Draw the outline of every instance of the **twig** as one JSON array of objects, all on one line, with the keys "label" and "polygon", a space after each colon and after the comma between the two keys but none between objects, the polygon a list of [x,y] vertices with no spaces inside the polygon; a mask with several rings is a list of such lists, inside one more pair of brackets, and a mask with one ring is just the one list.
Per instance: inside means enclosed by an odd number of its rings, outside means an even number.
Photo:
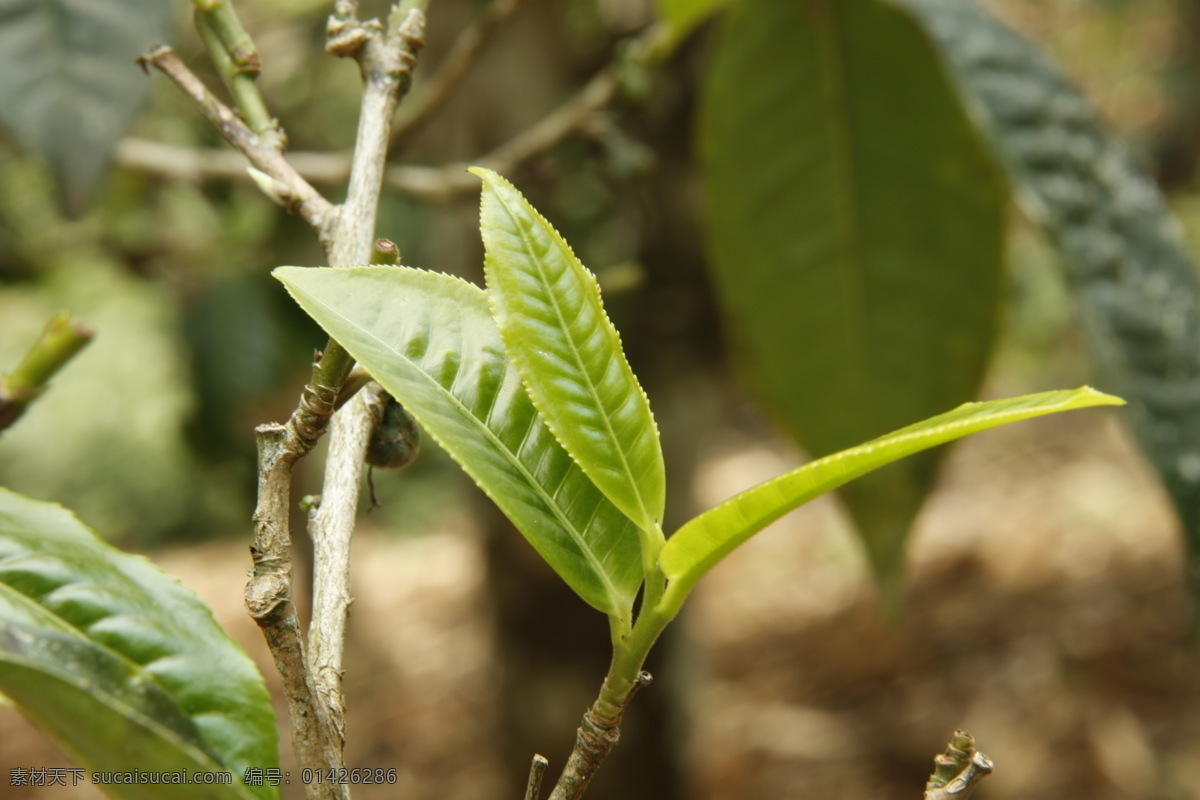
[{"label": "twig", "polygon": [[[416,55],[423,42],[423,2],[398,4],[386,29],[375,20],[358,21],[355,1],[338,0],[334,18],[340,43],[331,42],[359,60],[364,79],[364,93],[346,203],[335,210],[283,157],[284,136],[262,106],[252,79],[258,70],[257,56],[226,0],[195,0],[201,32],[252,125],[221,103],[168,47],[157,47],[141,59],[143,66],[155,66],[175,82],[255,169],[250,176],[272,197],[308,221],[316,231],[332,265],[341,266],[369,261],[390,126],[399,100],[410,83]],[[259,454],[259,487],[254,517],[253,574],[246,588],[246,607],[264,632],[284,684],[291,718],[294,745],[300,764],[331,768],[343,767],[343,726],[340,697],[341,632],[344,628],[344,599],[348,597],[348,577],[336,554],[328,582],[322,577],[322,607],[326,616],[343,616],[335,644],[331,635],[322,633],[311,665],[306,658],[292,595],[293,582],[289,517],[292,467],[312,448],[330,422],[342,384],[354,363],[345,350],[332,340],[314,360],[311,379],[288,423],[263,425],[256,430]],[[313,516],[313,539],[339,549],[353,523],[341,512]],[[345,784],[312,782],[304,787],[309,800],[345,800],[350,796]],[[338,485],[333,505],[354,492]],[[345,48],[353,40],[353,53]]]},{"label": "twig", "polygon": [[[337,769],[343,762],[336,732],[323,705],[313,701],[316,694],[306,662],[297,614],[292,597],[293,579],[291,553],[290,513],[291,473],[294,464],[314,446],[330,416],[336,396],[336,390],[315,391],[306,386],[299,407],[285,425],[273,423],[257,427],[259,475],[257,501],[254,514],[255,540],[252,548],[253,572],[244,592],[247,609],[262,630],[282,680],[289,707],[293,745],[299,764]],[[308,800],[345,800],[349,794],[342,783],[305,783]]]},{"label": "twig", "polygon": [[540,797],[543,778],[549,762],[545,757],[539,754],[535,754],[532,760],[524,800],[536,800]]},{"label": "twig", "polygon": [[[206,148],[194,148],[129,137],[116,144],[115,161],[122,166],[177,180],[199,183],[214,180],[250,180],[245,157],[238,152]],[[304,179],[314,184],[331,185],[343,183],[349,175],[352,154],[348,151],[323,153],[296,151],[287,153],[287,161]]]},{"label": "twig", "polygon": [[[580,91],[528,128],[491,151],[465,162],[435,167],[411,165],[390,165],[383,171],[382,182],[389,187],[428,201],[443,202],[478,189],[478,181],[465,171],[469,165],[483,166],[501,173],[509,173],[518,165],[552,148],[589,124],[596,112],[613,102],[620,89],[613,68],[606,68],[595,75]],[[116,159],[121,165],[175,178],[199,182],[214,179],[247,180],[248,176],[242,163],[234,154],[217,151],[204,151],[135,139],[126,139],[117,146]],[[347,152],[316,153],[294,152],[287,159],[299,173],[315,183],[332,184],[344,181],[351,171],[351,154]],[[658,29],[650,29],[636,39],[633,51],[641,50],[647,60],[658,57],[662,35]]]},{"label": "twig", "polygon": [[324,231],[333,207],[283,157],[278,136],[260,137],[227,106],[222,103],[178,57],[169,46],[157,46],[139,60],[143,66],[152,66],[160,70],[185,92],[201,112],[249,162],[255,168],[270,178],[270,188],[273,199],[307,221],[320,233]]},{"label": "twig", "polygon": [[[367,38],[356,51],[365,84],[355,147],[350,167],[348,194],[328,232],[335,244],[329,255],[333,267],[369,263],[375,238],[375,220],[383,179],[391,127],[397,106],[410,85],[417,54],[424,45],[424,15],[420,8],[413,7],[407,11],[397,25],[382,34],[367,22],[355,31]],[[341,23],[336,34],[343,37],[349,28]]]},{"label": "twig", "polygon": [[[253,572],[244,592],[247,609],[262,630],[282,680],[289,707],[293,744],[299,763],[332,769],[342,765],[340,744],[335,729],[321,704],[314,703],[314,691],[307,665],[292,593],[293,580],[291,554],[290,511],[291,471],[296,461],[309,452],[324,431],[338,391],[327,382],[315,381],[305,389],[298,407],[285,425],[271,424],[256,428],[259,470],[258,493],[254,515],[255,541],[252,546]],[[333,208],[282,156],[282,136],[259,137],[241,118],[216,98],[169,47],[159,46],[143,57],[140,63],[158,68],[188,94],[201,112],[261,174],[260,187],[319,231],[324,230]],[[343,784],[314,782],[304,787],[309,800],[345,800],[349,796]]]},{"label": "twig", "polygon": [[[493,150],[469,161],[437,167],[410,165],[390,165],[382,172],[382,183],[408,195],[435,202],[445,202],[457,196],[478,190],[478,180],[465,171],[469,165],[483,166],[501,173],[509,173],[519,164],[552,148],[588,124],[593,114],[611,102],[618,86],[610,72],[604,71],[595,76],[581,91],[532,126]],[[130,138],[118,143],[115,160],[123,166],[179,179],[200,182],[216,179],[249,180],[245,165],[236,154],[214,150],[201,150]],[[335,184],[345,180],[351,171],[351,159],[347,153],[317,153],[300,151],[288,155],[288,160],[298,173],[314,183]]]},{"label": "twig", "polygon": [[610,103],[615,97],[619,88],[616,78],[611,69],[605,69],[598,73],[575,95],[541,120],[480,159],[478,164],[500,172],[535,155],[546,151],[586,125],[594,113]]},{"label": "twig", "polygon": [[267,110],[265,102],[257,86],[257,80],[261,70],[261,62],[256,46],[238,18],[231,2],[227,0],[192,0],[195,7],[194,23],[214,62],[222,79],[236,102],[241,117],[255,133],[279,137],[279,150],[283,147],[282,132],[278,123]]},{"label": "twig", "polygon": [[74,357],[93,337],[93,332],[80,320],[72,318],[64,311],[52,318],[38,338],[11,373],[0,373],[0,431],[9,427],[19,419],[28,407],[43,391],[48,381]]},{"label": "twig", "polygon": [[596,701],[584,715],[583,720],[577,731],[577,741],[551,795],[549,800],[577,800],[583,795],[600,765],[620,739],[619,726],[624,713],[636,692],[653,681],[649,672],[640,671],[632,683],[622,691],[618,689],[615,701],[610,697],[618,687],[610,686],[607,679]]},{"label": "twig", "polygon": [[495,0],[488,7],[485,13],[461,31],[434,73],[427,79],[400,113],[393,128],[392,135],[393,143],[412,133],[436,113],[445,103],[468,74],[479,56],[500,28],[502,23],[511,17],[527,0]]},{"label": "twig", "polygon": [[935,757],[935,769],[926,786],[924,800],[966,800],[972,793],[977,784],[993,772],[994,766],[990,758],[975,749],[974,739],[969,733],[960,730],[955,732],[946,752]]},{"label": "twig", "polygon": [[[314,702],[315,691],[307,664],[292,592],[293,582],[290,523],[291,472],[295,462],[308,453],[325,430],[338,391],[318,359],[314,366],[315,379],[305,388],[298,406],[285,425],[271,424],[257,427],[259,475],[257,501],[254,513],[255,541],[252,546],[253,572],[244,592],[247,610],[262,630],[282,680],[289,707],[293,745],[299,763],[332,770],[343,766],[340,738],[323,704]],[[261,174],[257,182],[271,197],[306,220],[321,235],[327,227],[334,208],[283,159],[281,135],[259,136],[234,112],[218,100],[169,47],[159,46],[143,57],[142,64],[157,67],[189,95],[202,113]],[[348,800],[348,791],[343,784],[314,782],[304,785],[308,800]],[[331,243],[324,238],[322,243],[328,251]]]},{"label": "twig", "polygon": [[316,694],[323,704],[342,744],[345,739],[345,707],[342,685],[345,628],[350,602],[350,546],[358,504],[365,450],[376,421],[368,404],[383,391],[372,383],[360,391],[333,416],[330,428],[330,440],[320,503],[310,512],[309,527],[313,545],[313,611],[308,633],[309,665]]},{"label": "twig", "polygon": [[[335,267],[369,263],[373,250],[375,227],[391,125],[399,102],[410,86],[417,54],[424,45],[424,14],[420,7],[411,7],[401,16],[397,12],[407,4],[400,2],[393,10],[392,20],[397,23],[384,30],[375,19],[360,23],[355,16],[357,3],[340,0],[329,26],[330,43],[326,48],[337,55],[351,55],[359,61],[364,83],[359,122],[350,169],[346,201],[322,221],[318,234],[325,243],[330,265]],[[331,338],[326,349],[314,368],[311,386],[340,387],[354,364],[349,354]],[[423,5],[423,0],[412,0],[408,5]]]},{"label": "twig", "polygon": [[[368,21],[357,28],[366,38],[357,51],[364,78],[364,94],[346,204],[318,222],[318,231],[333,267],[369,262],[372,253],[382,169],[385,160],[389,127],[403,90],[407,88],[417,52],[422,44],[423,16],[419,9],[410,9],[396,28],[383,31],[376,21]],[[351,493],[357,500],[357,480],[353,488],[338,484],[332,513],[318,513],[309,519],[312,541],[328,544],[334,562],[322,578],[322,604],[326,618],[342,617],[336,631],[323,633],[311,663],[306,663],[300,649],[307,698],[298,685],[295,689],[317,718],[315,723],[293,717],[293,726],[318,735],[319,752],[308,751],[309,758],[318,754],[321,760],[302,762],[343,766],[344,722],[340,685],[341,653],[345,610],[341,598],[349,598],[348,544],[353,525],[353,505],[347,510]],[[288,449],[296,455],[282,459],[279,482],[288,484],[284,488],[267,487],[268,512],[274,526],[286,530],[291,467],[321,435],[337,402],[339,390],[354,364],[348,353],[331,338],[323,354],[315,360],[312,375],[301,402],[286,424]],[[255,581],[263,569],[271,569],[279,557],[286,559],[287,592],[291,585],[290,553],[277,554],[272,558],[255,553]],[[355,24],[353,3],[338,3],[343,33]],[[361,425],[360,413],[353,412],[347,420],[347,440],[359,437]],[[267,635],[292,639],[291,620],[284,617],[280,631]],[[337,788],[337,797],[348,798],[348,790],[343,784]],[[339,454],[337,472],[345,473],[342,464],[345,454]],[[360,471],[365,436],[357,454]],[[293,619],[295,613],[289,597],[286,605]],[[354,441],[345,442],[348,449],[354,451]],[[280,492],[285,505],[277,507]],[[260,479],[260,507],[264,504]],[[311,798],[315,789],[305,786]],[[256,528],[261,515],[256,509]],[[313,695],[322,700],[313,704]]]}]

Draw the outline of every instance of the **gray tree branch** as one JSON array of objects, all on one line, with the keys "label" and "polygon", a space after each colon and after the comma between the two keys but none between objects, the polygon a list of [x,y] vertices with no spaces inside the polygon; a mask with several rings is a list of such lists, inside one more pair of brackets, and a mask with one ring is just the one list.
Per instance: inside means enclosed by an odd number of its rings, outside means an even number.
[{"label": "gray tree branch", "polygon": [[[259,486],[254,518],[253,574],[246,588],[246,606],[263,631],[282,678],[290,712],[294,747],[300,764],[332,770],[343,766],[344,724],[340,685],[345,609],[349,599],[348,550],[366,435],[361,403],[351,404],[340,422],[329,495],[330,510],[313,515],[311,531],[327,564],[318,564],[319,618],[313,624],[331,626],[314,640],[312,657],[306,655],[293,597],[290,518],[292,469],[324,433],[337,402],[340,388],[354,362],[333,340],[314,360],[312,377],[288,423],[263,425],[256,430],[259,452]],[[349,163],[347,202],[335,208],[312,187],[283,156],[284,135],[260,107],[253,127],[214,96],[168,47],[154,47],[141,61],[144,67],[154,66],[174,81],[251,165],[250,177],[273,198],[311,223],[334,267],[370,261],[376,215],[391,126],[397,105],[409,85],[417,53],[423,43],[423,2],[400,2],[385,26],[375,20],[359,21],[354,0],[338,0],[331,20],[327,50],[359,60],[364,86],[356,145]],[[252,43],[234,19],[226,0],[220,6],[225,16],[204,16],[218,65],[235,62]],[[308,800],[349,800],[348,786],[331,782],[314,782],[304,785]],[[222,28],[213,24],[223,19],[230,24]]]},{"label": "gray tree branch", "polygon": [[345,632],[350,602],[350,547],[358,505],[364,457],[376,418],[371,407],[383,393],[377,385],[371,384],[358,392],[332,417],[329,434],[330,439],[320,502],[310,511],[309,529],[313,544],[313,610],[308,632],[309,666],[316,695],[324,706],[342,744],[345,740],[345,705],[342,685]]}]

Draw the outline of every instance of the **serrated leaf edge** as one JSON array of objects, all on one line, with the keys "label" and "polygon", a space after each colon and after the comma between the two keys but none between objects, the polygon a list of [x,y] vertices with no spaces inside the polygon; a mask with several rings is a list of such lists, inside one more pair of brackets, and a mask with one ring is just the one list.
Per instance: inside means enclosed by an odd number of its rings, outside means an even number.
[{"label": "serrated leaf edge", "polygon": [[[539,482],[534,480],[522,462],[516,458],[516,463],[529,484],[546,500],[563,527],[577,543],[605,587],[610,601],[610,609],[599,609],[605,613],[624,619],[628,617],[629,610],[621,608],[618,599],[623,597],[623,593],[614,586],[607,573],[582,534],[569,524],[552,495],[547,494]],[[470,289],[487,295],[486,290],[458,276],[423,268],[398,265],[355,265],[347,267],[279,267],[271,273],[283,283],[288,292],[299,305],[307,310],[306,305],[287,282],[276,274],[277,270],[286,268],[307,269],[370,270],[395,269],[408,270],[436,276],[440,279],[449,279]],[[453,459],[467,474],[475,485],[497,506],[503,508],[499,500],[477,477],[474,469],[438,436],[434,430],[427,426],[416,411],[412,408],[408,409],[443,451],[451,455]],[[433,382],[438,388],[453,398],[455,406],[461,414],[480,423],[493,443],[499,442],[486,423],[467,410],[456,397],[434,380]],[[535,405],[536,419],[545,425],[546,421]],[[516,455],[501,444],[498,449],[511,456]],[[371,337],[391,350],[392,348],[373,336]],[[427,373],[413,365],[416,370],[427,377]],[[401,356],[406,361],[413,364],[407,357]],[[343,320],[348,319],[338,314]]]},{"label": "serrated leaf edge", "polygon": [[[579,267],[597,297],[601,297],[598,279],[582,262],[562,235],[520,192],[511,182],[493,171],[485,168],[473,167],[468,170],[486,182],[490,180],[508,187],[522,199],[526,207],[551,233],[556,242],[564,248],[575,265]],[[559,434],[558,426],[552,423],[530,385],[526,369],[515,355],[506,338],[500,328],[506,352],[516,368],[527,394],[555,439],[586,475],[590,472]],[[618,446],[623,466],[632,479],[631,483],[639,502],[642,519],[633,521],[644,532],[651,532],[661,523],[661,511],[656,514],[651,511],[627,458],[626,448]],[[620,357],[632,379],[640,398],[647,408],[656,438],[661,434],[648,397],[628,362],[620,333],[612,323],[601,299],[600,308],[603,323],[616,338]],[[487,290],[489,306],[494,319],[498,316],[494,296]],[[613,441],[619,443],[620,439],[610,425],[609,417],[605,414],[604,421]],[[593,483],[620,510],[616,501],[593,478]],[[596,388],[589,379],[585,383],[599,406]],[[577,365],[582,363],[575,346],[571,341],[571,351],[576,354]],[[485,256],[485,277],[489,271],[490,257]]]},{"label": "serrated leaf edge", "polygon": [[[854,456],[872,453],[876,447],[897,445],[918,438],[935,438],[955,429],[972,426],[973,420],[963,419],[928,428],[923,427],[929,420],[920,421],[864,443],[815,460],[744,490],[694,517],[679,528],[667,541],[660,556],[660,565],[669,580],[684,580],[690,585],[709,570],[716,562],[704,566],[705,559],[698,560],[700,567],[674,571],[670,565],[671,555],[680,545],[672,546],[679,534],[712,514],[731,507],[749,495],[767,491],[772,487],[805,473],[818,471],[827,466]],[[1057,403],[1038,407],[1031,416],[1028,408],[1005,409],[988,418],[996,423],[974,432],[981,432],[1014,422],[1064,411],[1107,405],[1126,405],[1123,399],[1101,392],[1089,386],[1083,386],[1073,390],[1061,390],[1065,396]],[[878,464],[833,482],[830,486],[797,503],[780,506],[780,510],[748,533],[737,537],[728,552],[755,535],[777,519],[822,494],[886,464]],[[938,416],[947,415],[994,401],[966,402]],[[930,448],[962,437],[951,437],[940,442],[930,443]],[[1093,401],[1081,406],[1075,405],[1081,398]],[[896,460],[912,453],[898,456]]]}]

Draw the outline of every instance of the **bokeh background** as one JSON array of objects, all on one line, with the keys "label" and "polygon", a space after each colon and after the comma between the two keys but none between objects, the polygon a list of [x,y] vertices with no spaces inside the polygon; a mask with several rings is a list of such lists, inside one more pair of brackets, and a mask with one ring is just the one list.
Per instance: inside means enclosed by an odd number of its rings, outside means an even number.
[{"label": "bokeh background", "polygon": [[[1092,411],[1025,423],[954,444],[913,534],[904,617],[885,622],[863,556],[837,499],[824,497],[777,523],[713,571],[649,664],[658,681],[633,704],[622,740],[588,796],[601,798],[907,798],[919,795],[933,758],[956,727],[969,729],[998,766],[977,797],[1178,800],[1200,797],[1200,661],[1190,640],[1180,532],[1169,503],[1117,413]],[[0,436],[0,484],[36,498],[63,502],[114,543],[148,555],[196,591],[259,662],[278,698],[278,683],[256,628],[241,610],[254,484],[253,425],[289,414],[322,337],[267,274],[274,265],[323,263],[311,232],[244,182],[189,180],[117,165],[84,215],[63,214],[46,164],[0,135],[0,366],[13,364],[52,313],[67,307],[100,333],[18,425]],[[349,767],[397,769],[398,786],[358,786],[354,797],[468,800],[519,795],[533,751],[560,767],[607,665],[607,623],[572,596],[434,445],[406,472],[374,474],[381,507],[361,515],[347,669]],[[599,275],[609,308],[662,427],[672,491],[667,527],[807,457],[778,434],[747,390],[705,272],[704,232],[692,141],[697,80],[711,37],[704,29],[653,76],[642,98],[607,108],[574,136],[508,174]],[[1200,249],[1200,12],[1187,0],[993,0],[992,10],[1053,53],[1164,187],[1190,240]],[[399,162],[434,165],[469,161],[523,130],[581,87],[652,14],[645,0],[528,0],[502,27],[446,108],[398,144]],[[353,142],[358,80],[354,65],[323,56],[325,1],[243,0],[237,5],[263,56],[263,90],[297,151],[338,151]],[[984,392],[996,396],[1083,384],[1093,377],[1069,294],[1043,238],[1013,215],[1003,327]],[[386,191],[378,233],[399,243],[405,262],[480,279],[481,257],[473,192],[431,203]],[[192,147],[223,146],[177,90],[159,76],[130,136]],[[0,707],[0,769],[71,764],[13,709]],[[466,0],[434,0],[417,86],[483,6]],[[33,800],[97,799],[94,788],[5,788],[4,796]],[[174,46],[209,81],[202,48],[181,8]],[[318,490],[320,453],[300,468],[295,496]],[[295,778],[284,797],[301,797]]]}]

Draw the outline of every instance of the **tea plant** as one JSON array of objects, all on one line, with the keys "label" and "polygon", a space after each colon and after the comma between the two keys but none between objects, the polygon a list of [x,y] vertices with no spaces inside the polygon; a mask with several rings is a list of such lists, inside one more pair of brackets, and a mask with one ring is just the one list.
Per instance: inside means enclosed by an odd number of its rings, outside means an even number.
[{"label": "tea plant", "polygon": [[617,333],[603,310],[598,284],[555,230],[505,179],[486,169],[474,169],[483,181],[480,227],[485,247],[486,291],[449,275],[401,266],[352,267],[343,269],[279,268],[274,272],[304,309],[404,406],[491,498],[564,581],[585,601],[610,618],[613,658],[600,692],[577,732],[577,744],[551,798],[577,798],[617,739],[620,720],[636,690],[650,682],[641,665],[663,629],[677,614],[697,581],[729,552],[782,515],[821,494],[892,461],[975,432],[1040,415],[1122,401],[1087,388],[969,404],[850,449],[817,460],[746,491],[697,516],[667,538],[662,527],[666,480],[658,431],[646,397],[625,358]]},{"label": "tea plant", "polygon": [[[285,135],[257,90],[258,53],[227,1],[193,0],[197,26],[236,108],[219,100],[168,46],[152,47],[141,60],[175,82],[251,165],[248,175],[267,195],[312,225],[332,268],[280,267],[274,273],[329,337],[296,409],[286,422],[258,427],[259,485],[248,609],[264,631],[283,681],[298,761],[308,771],[344,770],[343,640],[349,593],[349,547],[368,436],[399,402],[475,481],[570,588],[609,620],[613,659],[551,798],[579,798],[616,740],[633,694],[651,681],[643,668],[648,653],[704,575],[737,546],[789,511],[876,468],[972,433],[1044,414],[1123,402],[1089,387],[965,405],[814,461],[743,492],[668,532],[663,530],[667,471],[655,418],[603,307],[597,282],[551,225],[495,169],[479,168],[486,290],[449,275],[395,264],[396,247],[374,238],[391,128],[424,42],[424,1],[401,1],[383,21],[359,19],[357,2],[336,0],[328,28],[327,51],[357,61],[363,77],[361,116],[344,203],[335,206],[285,155]],[[816,85],[804,72],[762,68],[757,58],[794,60],[796,30],[820,44],[832,29],[803,26],[831,18],[851,41],[901,41],[927,76],[943,53],[963,100],[938,71],[939,114],[917,122],[948,136],[887,150],[864,133],[851,143],[883,166],[863,173],[868,187],[891,197],[916,185],[883,167],[903,164],[945,213],[968,213],[970,227],[930,218],[924,203],[869,203],[880,241],[863,241],[884,285],[895,279],[895,253],[933,262],[948,275],[973,251],[982,251],[983,276],[995,276],[1007,196],[976,133],[981,126],[1021,201],[1029,204],[1078,262],[1083,293],[1098,309],[1088,322],[1111,347],[1108,361],[1141,398],[1138,419],[1177,498],[1194,496],[1187,438],[1162,437],[1161,405],[1194,428],[1170,381],[1200,350],[1179,345],[1195,332],[1189,265],[1165,232],[1157,200],[1044,64],[1026,57],[1026,46],[968,5],[926,0],[856,0],[803,8],[746,1],[737,8],[709,89],[704,121],[718,274],[733,311],[761,352],[821,352],[822,338],[755,324],[777,286],[770,278],[791,264],[797,228],[821,240],[845,208],[820,206],[820,225],[800,225],[783,213],[762,231],[762,205],[781,185],[826,188],[786,172],[811,163],[747,145],[751,134],[776,142],[792,118],[758,113]],[[0,490],[0,689],[82,764],[94,770],[184,774],[229,772],[229,785],[172,785],[170,797],[271,800],[279,795],[278,755],[269,699],[253,666],[193,596],[145,561],[116,551],[61,507]],[[587,115],[613,100],[620,83],[662,59],[692,25],[724,4],[718,0],[662,0],[660,27],[639,35],[614,67],[600,72],[574,103],[480,161],[500,171],[584,126]],[[332,438],[321,502],[307,506],[314,549],[313,619],[305,637],[295,608],[289,519],[292,469],[329,427]],[[88,336],[61,318],[0,385],[0,428],[12,423]],[[991,767],[967,735],[956,734],[926,790],[926,798],[962,797]],[[773,369],[770,384],[815,407],[836,406],[847,398],[785,368]],[[475,188],[464,171],[397,179],[398,187],[429,198]],[[1014,132],[1040,121],[1042,96],[1071,159]],[[460,50],[469,61],[487,29],[518,4],[497,2]],[[449,66],[408,121],[430,114],[457,80]],[[867,539],[880,578],[896,577],[898,546],[878,547]],[[948,236],[913,237],[899,213],[919,213]],[[349,798],[345,783],[304,781],[309,798]],[[1169,315],[1147,311],[1163,285],[1183,287]],[[1127,266],[1147,251],[1160,255],[1167,281]],[[114,798],[161,797],[157,789],[125,783],[105,787]],[[969,385],[980,371],[991,328],[981,324],[983,338],[962,377]],[[396,463],[411,458],[411,428],[403,417],[398,426]],[[100,169],[89,152],[85,166],[55,165],[67,181]],[[1005,94],[1000,74],[1048,90]],[[545,762],[537,758],[526,796],[537,798]],[[61,155],[84,153],[60,137],[41,136]],[[796,316],[790,296],[781,293],[770,310]],[[956,147],[967,153],[944,169],[930,166]],[[892,47],[861,47],[858,57],[895,55]],[[950,244],[954,259],[930,256],[930,244]],[[1090,188],[1060,198],[1069,177]],[[896,315],[910,310],[878,291]],[[1147,296],[1118,302],[1130,285]],[[828,174],[830,194],[850,189]],[[1078,154],[1103,152],[1100,168]],[[980,196],[964,205],[962,183]],[[802,211],[812,198],[787,196]],[[43,7],[22,1],[28,16]]]}]

